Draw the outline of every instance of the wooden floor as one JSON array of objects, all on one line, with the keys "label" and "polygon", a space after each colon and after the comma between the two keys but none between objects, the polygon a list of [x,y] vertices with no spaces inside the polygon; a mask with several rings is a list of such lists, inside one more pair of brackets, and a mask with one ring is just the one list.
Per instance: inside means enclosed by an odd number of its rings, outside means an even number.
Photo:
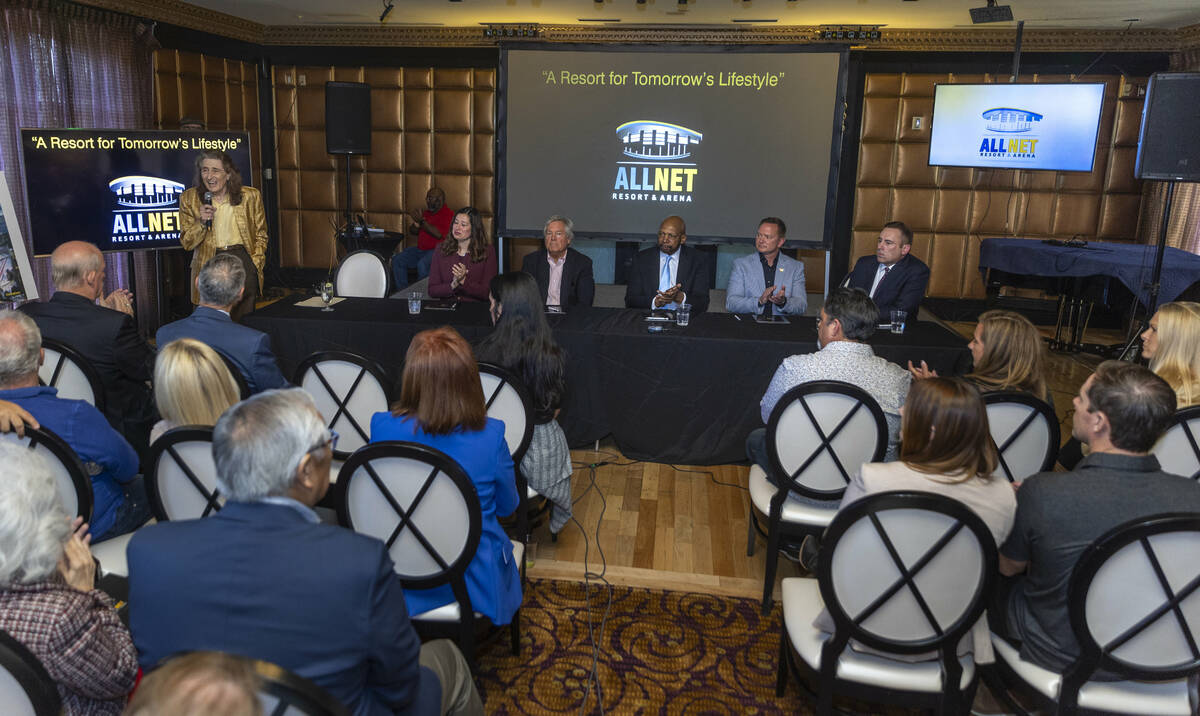
[{"label": "wooden floor", "polygon": [[[748,495],[745,489],[749,467],[740,465],[698,467],[629,461],[609,442],[602,442],[599,451],[577,450],[571,452],[577,468],[573,477],[574,513],[579,524],[569,523],[554,543],[545,525],[538,528],[530,545],[528,575],[536,577],[582,580],[587,572],[604,577],[614,584],[711,593],[716,595],[761,598],[765,566],[765,541],[759,537],[754,557],[746,557]],[[1070,432],[1073,396],[1100,359],[1082,354],[1051,354],[1047,376],[1065,439]],[[782,557],[779,561],[778,579],[801,574],[797,566]],[[973,332],[975,323],[953,323],[949,326],[968,338]],[[1120,335],[1088,334],[1088,341],[1118,343]]]}]

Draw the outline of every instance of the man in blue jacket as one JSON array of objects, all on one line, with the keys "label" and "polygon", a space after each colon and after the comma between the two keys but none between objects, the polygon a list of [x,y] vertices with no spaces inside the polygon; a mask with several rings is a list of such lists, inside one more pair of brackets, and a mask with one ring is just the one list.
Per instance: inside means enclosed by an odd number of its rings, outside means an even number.
[{"label": "man in blue jacket", "polygon": [[858,260],[843,284],[866,291],[879,309],[879,323],[892,323],[891,310],[906,310],[908,322],[915,321],[930,278],[930,269],[924,262],[910,254],[913,240],[912,230],[902,222],[894,221],[886,223],[878,236],[876,253]]},{"label": "man in blue jacket", "polygon": [[731,313],[782,314],[802,315],[807,307],[804,264],[782,253],[781,249],[786,241],[786,226],[781,218],[767,217],[760,222],[755,237],[756,253],[734,260],[726,295],[726,310]]},{"label": "man in blue jacket", "polygon": [[170,342],[180,338],[191,338],[203,342],[233,362],[245,379],[251,394],[288,385],[278,366],[266,334],[234,322],[229,313],[241,299],[244,290],[245,270],[240,260],[231,254],[219,253],[203,266],[196,281],[200,301],[191,316],[162,326],[157,330],[156,341],[160,349]]},{"label": "man in blue jacket", "polygon": [[155,524],[138,532],[128,546],[131,628],[142,668],[150,670],[166,657],[182,651],[221,651],[273,662],[316,683],[358,716],[393,714],[482,714],[482,706],[464,658],[453,643],[442,639],[422,646],[409,620],[401,586],[386,546],[378,539],[320,522],[311,508],[328,490],[334,440],[307,394],[298,389],[268,391],[231,407],[214,426],[213,451],[220,489],[229,500],[221,510],[208,518]]}]

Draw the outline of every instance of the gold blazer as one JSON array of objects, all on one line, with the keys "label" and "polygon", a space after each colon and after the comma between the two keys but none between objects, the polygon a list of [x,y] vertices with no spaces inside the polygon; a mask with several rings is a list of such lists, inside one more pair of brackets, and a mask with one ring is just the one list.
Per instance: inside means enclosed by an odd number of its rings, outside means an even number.
[{"label": "gold blazer", "polygon": [[[268,241],[268,235],[264,207],[260,190],[245,185],[242,190],[242,201],[238,206],[232,206],[237,233],[257,269],[260,294],[263,289],[263,273]],[[215,255],[217,248],[213,242],[213,235],[198,218],[202,203],[200,194],[194,186],[184,191],[180,197],[180,223],[182,248],[194,251],[191,266],[191,294],[193,303],[198,303],[199,297],[194,281],[203,265]]]}]

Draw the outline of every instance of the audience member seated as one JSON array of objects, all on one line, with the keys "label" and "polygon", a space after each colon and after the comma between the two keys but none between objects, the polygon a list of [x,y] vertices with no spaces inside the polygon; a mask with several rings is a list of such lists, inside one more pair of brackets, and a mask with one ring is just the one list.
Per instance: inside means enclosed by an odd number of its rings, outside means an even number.
[{"label": "audience member seated", "polygon": [[[497,625],[509,624],[522,599],[519,566],[515,561],[511,543],[496,518],[510,514],[520,505],[510,452],[504,437],[504,423],[487,417],[476,361],[467,342],[449,326],[418,333],[409,346],[404,364],[400,398],[388,412],[376,413],[371,420],[371,442],[398,440],[419,443],[446,453],[462,467],[475,485],[482,515],[482,531],[477,552],[467,567],[465,579],[473,608]],[[410,613],[417,615],[455,601],[449,585],[427,590],[409,590],[405,594]]]},{"label": "audience member seated", "polygon": [[213,426],[226,409],[240,401],[239,388],[221,356],[205,343],[189,338],[182,338],[171,342],[160,348],[155,368],[155,400],[162,419],[151,429],[151,443],[171,428],[187,425]]},{"label": "audience member seated", "polygon": [[489,281],[498,273],[497,256],[484,228],[481,214],[474,207],[465,207],[455,214],[449,233],[434,252],[429,277],[429,295],[436,298],[456,298],[467,301],[487,301]]},{"label": "audience member seated", "polygon": [[117,289],[102,299],[106,273],[104,257],[95,245],[81,241],[69,241],[56,248],[51,255],[51,274],[56,290],[47,302],[28,302],[19,308],[33,319],[44,337],[67,344],[79,352],[96,370],[103,385],[106,418],[142,455],[148,443],[148,434],[157,417],[154,413],[149,384],[153,367],[154,351],[138,333],[133,317],[133,295],[125,289]]},{"label": "audience member seated", "polygon": [[123,716],[209,716],[217,713],[223,716],[260,716],[263,712],[258,693],[261,687],[261,681],[251,660],[237,655],[208,651],[198,651],[172,658],[141,681]]},{"label": "audience member seated", "polygon": [[407,288],[409,284],[409,269],[416,269],[418,280],[426,278],[429,274],[434,251],[449,232],[453,214],[452,210],[445,204],[445,195],[443,190],[435,186],[430,188],[426,195],[426,210],[413,210],[410,215],[415,223],[409,228],[408,233],[417,237],[417,245],[405,248],[402,243],[398,244],[391,260],[391,269],[394,281],[394,288],[398,291]]},{"label": "audience member seated", "polygon": [[[760,404],[763,422],[767,423],[778,400],[790,389],[804,383],[827,380],[843,381],[857,386],[872,396],[884,412],[888,427],[888,444],[886,460],[896,460],[899,439],[900,411],[911,382],[911,375],[901,367],[875,355],[872,349],[865,341],[874,333],[876,326],[875,305],[863,290],[840,287],[832,291],[821,310],[817,326],[819,350],[815,353],[791,356],[785,359],[775,373]],[[752,462],[762,467],[773,484],[780,485],[781,477],[774,474],[767,457],[765,428],[757,428],[749,434],[746,445],[747,455]]]},{"label": "audience member seated", "polygon": [[553,504],[550,523],[550,531],[556,535],[570,519],[572,514],[571,457],[565,434],[556,419],[565,389],[565,363],[563,350],[556,343],[542,310],[538,286],[527,272],[511,272],[499,275],[491,281],[491,315],[496,329],[477,346],[475,353],[479,360],[500,366],[516,374],[526,385],[533,397],[535,426],[530,444],[519,466],[529,485]]},{"label": "audience member seated", "polygon": [[[866,463],[855,473],[843,496],[842,508],[870,494],[899,490],[935,493],[957,500],[977,514],[988,528],[996,544],[1002,544],[1012,529],[1016,504],[1014,489],[1005,479],[992,477],[998,463],[998,454],[990,436],[986,410],[977,389],[962,379],[937,377],[913,383],[902,411],[902,441],[900,461],[885,463]],[[971,641],[976,660],[991,663],[993,655],[986,619],[981,619],[974,629]],[[833,632],[832,620],[823,614],[816,625],[826,631]]]},{"label": "audience member seated", "polygon": [[1176,407],[1175,393],[1164,380],[1142,366],[1107,360],[1085,381],[1074,401],[1073,434],[1091,450],[1072,472],[1044,472],[1025,479],[1017,493],[1017,513],[1012,533],[1000,549],[1000,572],[1011,579],[1001,579],[989,615],[993,631],[1020,643],[1021,658],[1054,671],[1063,671],[1080,653],[1067,616],[1067,594],[1070,575],[1083,551],[1100,536],[1123,523],[1162,512],[1200,512],[1200,485],[1188,478],[1164,473],[1150,450],[1167,426]]},{"label": "audience member seated", "polygon": [[1200,404],[1200,302],[1172,302],[1161,305],[1149,322],[1149,327],[1142,335],[1142,356],[1149,360],[1149,368],[1167,382],[1175,392],[1178,409]]},{"label": "audience member seated", "polygon": [[[220,511],[204,519],[158,523],[138,532],[128,546],[132,631],[142,667],[148,671],[178,651],[222,651],[271,662],[311,680],[360,716],[380,714],[482,713],[466,662],[451,641],[441,640],[421,646],[408,617],[400,582],[384,544],[379,540],[320,522],[311,508],[328,490],[334,440],[308,395],[299,389],[266,391],[230,408],[214,427],[213,452],[220,488],[230,499]],[[454,707],[438,711],[439,698]]]},{"label": "audience member seated", "polygon": [[39,660],[56,683],[66,714],[120,714],[137,676],[137,657],[127,629],[121,622],[110,597],[94,587],[95,565],[88,547],[87,525],[78,518],[72,521],[62,509],[50,467],[38,454],[14,443],[0,442],[0,551],[0,628],[25,645]]},{"label": "audience member seated", "polygon": [[630,268],[625,298],[625,307],[647,309],[675,309],[679,304],[686,303],[692,305],[692,312],[696,314],[705,312],[709,306],[710,277],[709,264],[705,254],[686,246],[686,226],[682,218],[670,215],[661,223],[657,236],[657,247],[646,249],[636,255]]},{"label": "audience member seated", "polygon": [[782,254],[781,250],[786,241],[786,226],[781,218],[767,217],[760,222],[755,237],[756,253],[742,257],[734,261],[728,284],[725,307],[729,313],[755,313],[769,316],[775,314],[803,314],[807,308],[807,299],[804,263]]},{"label": "audience member seated", "polygon": [[523,260],[522,271],[533,276],[536,280],[539,293],[547,307],[592,306],[594,299],[595,288],[591,258],[570,247],[573,237],[573,222],[567,217],[555,215],[548,219],[544,228],[544,248],[527,255]]},{"label": "audience member seated", "polygon": [[[1015,312],[1004,310],[991,310],[980,315],[972,339],[968,346],[973,358],[973,370],[963,377],[974,384],[983,392],[1026,392],[1044,401],[1053,408],[1053,400],[1045,379],[1046,369],[1046,348],[1039,332],[1029,319]],[[924,360],[918,368],[910,360],[908,367],[914,378],[921,379],[938,376],[937,372],[929,369]]]},{"label": "audience member seated", "polygon": [[280,371],[266,334],[233,321],[229,312],[242,296],[246,274],[241,261],[230,253],[215,256],[204,265],[196,279],[200,302],[189,317],[161,326],[156,333],[156,343],[161,347],[180,338],[193,338],[208,345],[231,360],[242,374],[252,394],[269,389],[285,387],[289,384]]},{"label": "audience member seated", "polygon": [[906,310],[908,322],[915,321],[929,281],[930,271],[925,263],[910,254],[913,238],[912,230],[904,222],[894,221],[886,224],[879,234],[876,254],[859,258],[843,284],[866,291],[878,307],[878,322],[891,324],[891,310]]},{"label": "audience member seated", "polygon": [[151,517],[142,479],[138,474],[138,456],[128,442],[114,430],[95,407],[84,401],[58,398],[56,388],[38,385],[38,368],[44,357],[39,330],[33,320],[20,311],[0,310],[0,399],[13,402],[36,417],[40,424],[62,438],[75,452],[91,476],[94,502],[91,531],[96,542],[135,530]]}]

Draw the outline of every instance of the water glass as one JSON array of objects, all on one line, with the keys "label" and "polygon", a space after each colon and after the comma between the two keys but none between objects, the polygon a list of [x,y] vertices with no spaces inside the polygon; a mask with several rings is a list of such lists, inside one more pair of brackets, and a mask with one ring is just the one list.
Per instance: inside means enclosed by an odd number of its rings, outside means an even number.
[{"label": "water glass", "polygon": [[408,295],[408,313],[411,315],[415,315],[421,313],[422,303],[422,293],[419,291],[414,291]]},{"label": "water glass", "polygon": [[907,312],[902,310],[891,310],[891,332],[897,334],[903,333],[905,329]]},{"label": "water glass", "polygon": [[324,304],[323,312],[328,312],[334,310],[330,307],[330,303],[333,297],[334,287],[333,283],[328,281],[318,283],[316,290]]},{"label": "water glass", "polygon": [[679,326],[684,327],[688,325],[690,320],[691,306],[690,304],[682,303],[677,306],[676,311],[676,324]]}]

